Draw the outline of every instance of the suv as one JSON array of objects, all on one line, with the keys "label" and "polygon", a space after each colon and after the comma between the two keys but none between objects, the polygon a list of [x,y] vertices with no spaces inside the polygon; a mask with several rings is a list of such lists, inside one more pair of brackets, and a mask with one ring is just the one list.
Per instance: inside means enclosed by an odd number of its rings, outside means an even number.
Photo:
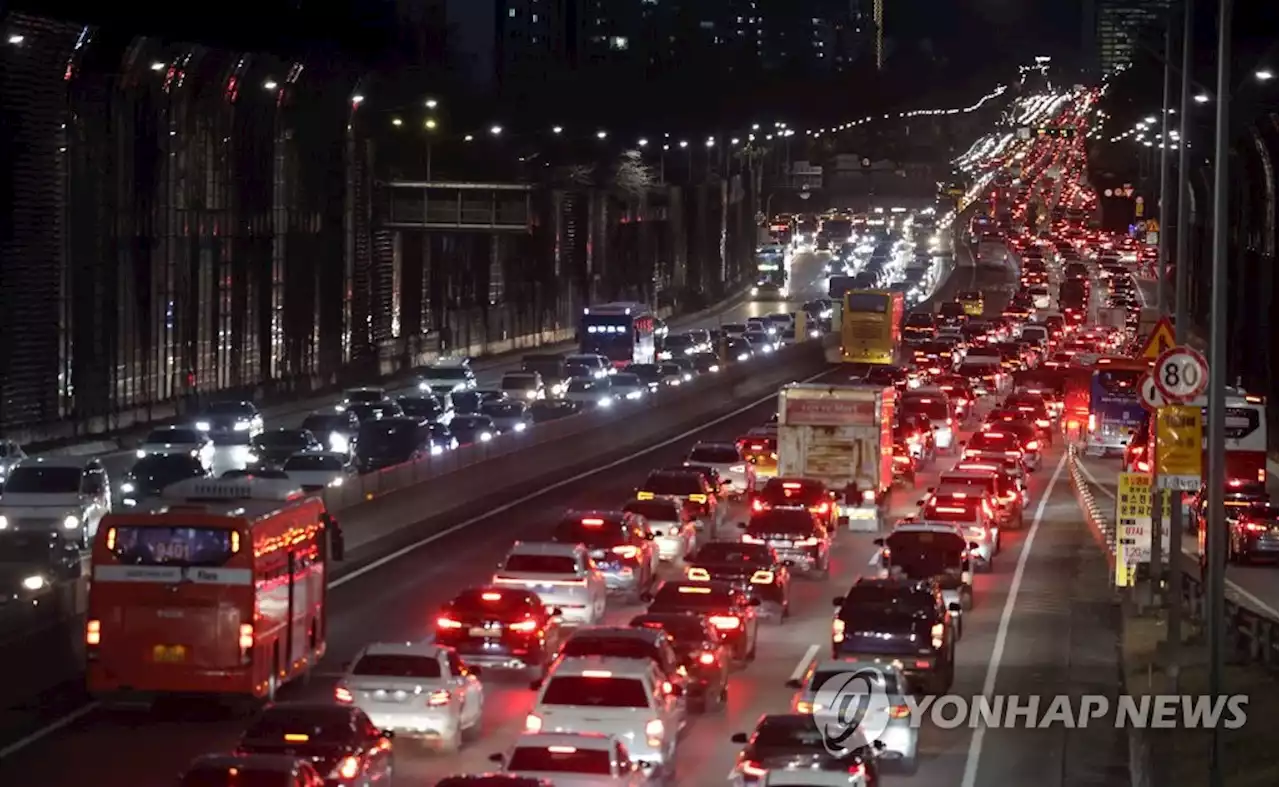
[{"label": "suv", "polygon": [[986,495],[978,496],[973,494],[970,487],[954,485],[936,489],[929,497],[921,501],[920,520],[949,525],[957,528],[963,538],[979,545],[971,550],[979,562],[979,567],[990,572],[993,558],[999,551],[999,529],[996,522],[996,513]]},{"label": "suv", "polygon": [[30,457],[18,462],[10,471],[3,485],[3,496],[0,500],[0,528],[16,531],[36,531],[58,534],[79,541],[85,548],[90,543],[103,516],[111,511],[112,501],[110,487],[105,469],[98,459],[71,456],[55,457]]},{"label": "suv", "polygon": [[907,579],[863,579],[857,581],[844,596],[834,597],[833,603],[837,611],[832,623],[832,658],[874,661],[901,661],[903,673],[916,688],[927,694],[946,694],[954,681],[955,633],[951,614],[959,609],[959,603],[948,604],[936,582]]},{"label": "suv", "polygon": [[640,501],[663,499],[673,500],[687,510],[692,506],[699,509],[698,521],[705,526],[709,525],[713,530],[722,522],[724,513],[719,504],[717,490],[713,489],[705,474],[698,470],[691,468],[687,470],[664,470],[651,472],[644,483],[636,492],[636,499]]},{"label": "suv", "polygon": [[829,572],[832,537],[832,528],[828,525],[829,519],[822,518],[803,507],[799,508],[775,508],[754,513],[748,522],[739,523],[739,527],[743,532],[741,539],[744,544],[768,544],[785,564],[794,566],[802,571],[825,575]]},{"label": "suv", "polygon": [[1007,475],[993,468],[989,471],[979,471],[974,469],[954,470],[940,475],[938,489],[962,488],[972,488],[975,494],[982,494],[996,513],[999,523],[1005,528],[1019,530],[1024,528],[1022,496],[1014,480]]},{"label": "suv", "polygon": [[682,687],[667,682],[656,664],[648,660],[594,657],[564,658],[557,662],[541,686],[525,724],[525,732],[538,733],[542,731],[603,733],[628,742],[632,761],[651,763],[658,772],[674,771],[678,740],[686,721]]},{"label": "suv", "polygon": [[595,565],[603,575],[607,590],[632,596],[638,598],[657,581],[659,555],[654,543],[654,536],[642,516],[624,511],[570,511],[565,514],[557,525],[552,537],[555,542],[585,545]]},{"label": "suv", "polygon": [[[670,636],[660,628],[597,626],[580,628],[574,631],[564,643],[557,654],[557,658],[580,658],[595,657],[615,659],[632,659],[649,661],[656,665],[664,680],[687,689],[685,672],[681,669],[681,661],[675,651]],[[541,680],[532,684],[535,690],[540,686]]]}]

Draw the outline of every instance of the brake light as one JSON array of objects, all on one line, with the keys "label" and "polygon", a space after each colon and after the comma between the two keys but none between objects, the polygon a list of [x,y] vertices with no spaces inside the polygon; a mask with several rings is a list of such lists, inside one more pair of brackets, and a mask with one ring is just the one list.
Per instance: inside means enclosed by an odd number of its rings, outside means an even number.
[{"label": "brake light", "polygon": [[737,616],[725,615],[716,615],[709,618],[710,623],[717,629],[723,631],[730,631],[739,629],[742,626],[741,621]]},{"label": "brake light", "polygon": [[521,633],[531,633],[536,631],[538,627],[537,620],[529,619],[513,623],[508,626],[510,630]]},{"label": "brake light", "polygon": [[743,762],[742,768],[743,774],[755,778],[762,778],[767,775],[767,770],[761,767],[756,763],[752,761]]},{"label": "brake light", "polygon": [[1035,423],[1038,426],[1042,428],[1046,428],[1050,426],[1051,422],[1045,419],[1037,419]]},{"label": "brake light", "polygon": [[686,586],[678,588],[678,592],[684,594],[692,594],[707,595],[712,593],[711,589],[703,587],[692,587]]},{"label": "brake light", "polygon": [[763,544],[765,540],[746,534],[742,534],[741,539],[742,543],[749,544]]},{"label": "brake light", "polygon": [[714,664],[716,660],[715,655],[710,652],[703,652],[698,655],[698,663],[705,666],[709,666]]},{"label": "brake light", "polygon": [[448,617],[441,617],[437,619],[437,627],[441,629],[459,629],[463,627],[461,622]]},{"label": "brake light", "polygon": [[352,704],[354,700],[353,694],[345,687],[340,685],[335,687],[334,692],[335,701],[340,704]]},{"label": "brake light", "polygon": [[933,509],[935,513],[947,513],[962,514],[966,513],[966,509],[962,507],[938,506]]},{"label": "brake light", "polygon": [[750,581],[754,584],[771,584],[774,582],[775,576],[773,572],[768,570],[759,570],[753,574]]},{"label": "brake light", "polygon": [[1096,431],[1097,425],[1096,415],[1090,413],[1088,420],[1088,427],[1089,431]]},{"label": "brake light", "polygon": [[612,549],[613,553],[625,559],[630,560],[635,559],[638,554],[638,550],[637,547],[630,545],[623,545],[621,546],[617,546]]},{"label": "brake light", "polygon": [[580,521],[584,526],[593,527],[598,527],[604,525],[604,520],[599,518],[587,518]]},{"label": "brake light", "polygon": [[839,643],[843,641],[846,626],[844,621],[838,618],[833,620],[832,627],[832,639],[834,643]]},{"label": "brake light", "polygon": [[254,629],[252,624],[241,624],[239,628],[239,646],[242,652],[249,651],[254,647]]},{"label": "brake light", "polygon": [[801,489],[802,485],[796,482],[784,482],[782,485],[784,489],[791,490],[797,490]]},{"label": "brake light", "polygon": [[531,713],[526,716],[525,725],[525,731],[529,733],[538,733],[542,729],[543,723],[541,717],[536,714]]},{"label": "brake light", "polygon": [[1244,523],[1244,526],[1247,531],[1254,532],[1262,532],[1268,530],[1268,526],[1257,522],[1248,521]]},{"label": "brake light", "polygon": [[693,567],[686,570],[687,579],[694,581],[710,581],[711,577],[706,569]]},{"label": "brake light", "polygon": [[101,637],[101,621],[96,619],[91,619],[86,622],[85,639],[86,645],[95,647],[100,645]]},{"label": "brake light", "polygon": [[765,511],[765,505],[761,500],[757,499],[752,501],[751,506],[753,511],[760,512]]},{"label": "brake light", "polygon": [[1030,451],[1034,451],[1038,449],[1038,441],[1032,440],[1025,445],[1026,449]]},{"label": "brake light", "polygon": [[348,756],[343,759],[336,771],[339,777],[343,779],[353,779],[360,774],[361,764],[359,758],[352,756]]},{"label": "brake light", "polygon": [[652,747],[657,747],[661,746],[663,735],[664,737],[665,727],[662,721],[658,719],[652,719],[646,724],[645,729],[646,742]]},{"label": "brake light", "polygon": [[936,623],[931,628],[931,634],[932,644],[934,648],[941,648],[943,644],[944,632],[944,623]]}]

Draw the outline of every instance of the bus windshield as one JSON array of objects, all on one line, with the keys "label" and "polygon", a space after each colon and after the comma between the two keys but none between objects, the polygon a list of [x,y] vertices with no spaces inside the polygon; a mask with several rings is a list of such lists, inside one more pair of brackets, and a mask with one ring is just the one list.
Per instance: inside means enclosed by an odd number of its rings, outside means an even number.
[{"label": "bus windshield", "polygon": [[236,551],[239,534],[231,529],[206,527],[120,526],[116,526],[112,551],[119,563],[129,565],[179,567],[214,567],[223,565]]},{"label": "bus windshield", "polygon": [[1095,379],[1101,390],[1108,394],[1129,398],[1137,398],[1139,394],[1138,386],[1144,373],[1137,370],[1109,370],[1095,372]]},{"label": "bus windshield", "polygon": [[846,298],[846,313],[863,313],[886,314],[889,309],[889,299],[886,295],[863,293],[847,293]]}]

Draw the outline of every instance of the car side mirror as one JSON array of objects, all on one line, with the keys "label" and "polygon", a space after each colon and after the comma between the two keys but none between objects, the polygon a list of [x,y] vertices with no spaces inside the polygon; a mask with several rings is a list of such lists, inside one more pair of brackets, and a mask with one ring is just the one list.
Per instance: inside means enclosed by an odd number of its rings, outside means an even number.
[{"label": "car side mirror", "polygon": [[873,540],[873,544],[877,546],[883,547],[887,544],[884,538],[877,538]]},{"label": "car side mirror", "polygon": [[748,735],[745,733],[736,733],[731,736],[731,742],[736,744],[740,744],[744,745],[748,743]]},{"label": "car side mirror", "polygon": [[970,542],[968,546],[972,550],[976,550],[980,549],[980,545],[976,542]]},{"label": "car side mirror", "polygon": [[839,608],[843,606],[845,600],[843,596],[837,596],[832,598],[832,605],[837,608]]},{"label": "car side mirror", "polygon": [[802,682],[798,679],[790,679],[785,682],[786,688],[797,690],[802,689]]},{"label": "car side mirror", "polygon": [[502,764],[504,759],[503,755],[499,753],[495,753],[488,756],[488,761],[499,764]]},{"label": "car side mirror", "polygon": [[959,613],[963,610],[961,604],[954,602],[950,602],[947,607],[948,611],[955,613]]}]

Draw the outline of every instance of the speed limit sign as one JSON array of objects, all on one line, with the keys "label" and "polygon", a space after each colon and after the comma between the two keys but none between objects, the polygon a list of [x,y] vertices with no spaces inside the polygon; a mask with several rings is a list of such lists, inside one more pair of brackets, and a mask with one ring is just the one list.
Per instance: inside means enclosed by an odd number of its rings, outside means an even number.
[{"label": "speed limit sign", "polygon": [[1154,411],[1169,404],[1156,384],[1153,372],[1147,372],[1141,379],[1139,390],[1140,401],[1147,410]]},{"label": "speed limit sign", "polygon": [[1205,391],[1208,384],[1209,370],[1207,361],[1201,353],[1187,346],[1178,346],[1168,349],[1158,357],[1152,371],[1157,389],[1170,402],[1179,403],[1193,400]]}]

